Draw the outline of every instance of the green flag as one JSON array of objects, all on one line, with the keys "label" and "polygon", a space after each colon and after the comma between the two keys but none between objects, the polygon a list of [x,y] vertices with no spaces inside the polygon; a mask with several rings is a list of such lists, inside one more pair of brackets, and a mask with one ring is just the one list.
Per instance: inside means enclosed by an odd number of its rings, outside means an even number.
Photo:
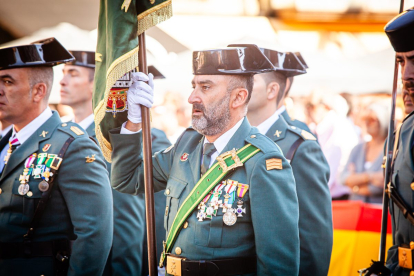
[{"label": "green flag", "polygon": [[111,162],[111,153],[112,149],[109,140],[108,130],[118,127],[127,120],[127,103],[126,92],[130,84],[130,72],[138,68],[138,35],[143,33],[148,29],[164,21],[172,16],[172,0],[101,0],[100,5],[98,29],[98,40],[95,58],[96,63],[95,74],[95,83],[93,101],[96,129],[96,136],[107,161]]}]

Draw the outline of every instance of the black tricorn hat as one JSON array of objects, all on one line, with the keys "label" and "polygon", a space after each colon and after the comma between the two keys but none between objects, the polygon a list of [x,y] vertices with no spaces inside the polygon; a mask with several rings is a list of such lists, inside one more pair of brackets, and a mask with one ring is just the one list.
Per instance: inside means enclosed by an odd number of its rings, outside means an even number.
[{"label": "black tricorn hat", "polygon": [[[271,63],[273,65],[273,69],[270,71],[275,71],[279,72],[283,74],[287,77],[292,77],[298,75],[305,74],[307,66],[304,62],[303,57],[299,53],[300,59],[296,53],[290,52],[281,52],[269,49],[263,48],[259,48],[260,50],[266,57]],[[242,47],[247,45],[245,44],[235,44],[227,46],[231,47]],[[302,64],[301,58],[303,62]]]},{"label": "black tricorn hat", "polygon": [[305,69],[308,69],[309,67],[303,57],[300,52],[296,52],[294,53]]},{"label": "black tricorn hat", "polygon": [[151,65],[149,65],[148,68],[148,73],[152,73],[154,77],[154,79],[165,79],[165,77],[155,66]]},{"label": "black tricorn hat", "polygon": [[396,52],[408,52],[414,50],[414,9],[408,9],[397,16],[387,23],[384,29],[393,47]]},{"label": "black tricorn hat", "polygon": [[54,38],[47,38],[49,39],[39,40],[28,45],[24,45],[4,48],[0,48],[0,70],[27,67],[50,66],[54,66],[60,64],[69,62],[74,60],[74,57]]},{"label": "black tricorn hat", "polygon": [[74,61],[67,63],[67,64],[85,67],[90,68],[95,68],[95,52],[91,51],[74,51],[70,50],[69,52],[72,54],[75,59]]},{"label": "black tricorn hat", "polygon": [[231,47],[223,49],[208,50],[202,51],[193,51],[193,75],[223,75],[246,74],[254,74],[268,72],[273,70],[273,66],[271,63],[255,44],[246,44],[239,47]]}]

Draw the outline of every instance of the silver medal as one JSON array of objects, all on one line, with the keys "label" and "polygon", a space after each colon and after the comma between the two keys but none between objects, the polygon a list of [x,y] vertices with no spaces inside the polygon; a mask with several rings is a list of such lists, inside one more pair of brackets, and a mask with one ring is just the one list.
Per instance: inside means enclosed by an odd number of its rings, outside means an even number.
[{"label": "silver medal", "polygon": [[235,213],[235,210],[231,208],[229,208],[225,214],[223,216],[223,221],[227,226],[231,226],[235,224],[237,220],[237,217]]},{"label": "silver medal", "polygon": [[48,190],[49,189],[49,185],[48,182],[47,182],[44,180],[40,182],[38,186],[39,190],[42,192],[44,192]]},{"label": "silver medal", "polygon": [[18,189],[18,193],[21,195],[26,195],[28,193],[29,189],[30,188],[28,184],[23,184],[19,185]]}]

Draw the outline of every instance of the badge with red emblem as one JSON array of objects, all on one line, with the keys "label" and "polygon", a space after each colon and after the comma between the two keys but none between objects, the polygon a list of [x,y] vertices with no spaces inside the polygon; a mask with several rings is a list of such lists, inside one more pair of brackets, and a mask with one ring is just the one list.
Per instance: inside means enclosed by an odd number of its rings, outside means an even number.
[{"label": "badge with red emblem", "polygon": [[180,160],[184,162],[185,161],[187,161],[189,154],[187,153],[183,153],[183,154],[180,159]]},{"label": "badge with red emblem", "polygon": [[43,152],[47,152],[49,149],[51,145],[52,144],[48,144],[44,145],[44,147],[42,149]]}]

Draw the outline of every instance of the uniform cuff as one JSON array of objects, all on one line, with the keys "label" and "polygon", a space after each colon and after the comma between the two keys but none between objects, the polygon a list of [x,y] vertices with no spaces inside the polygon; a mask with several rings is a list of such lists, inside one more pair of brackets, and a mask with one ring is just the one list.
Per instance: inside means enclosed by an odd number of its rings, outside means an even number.
[{"label": "uniform cuff", "polygon": [[128,134],[126,135],[134,134],[138,133],[142,131],[142,129],[139,130],[135,132],[133,131],[128,130],[125,126],[127,122],[124,122],[122,125],[121,129],[120,134]]}]

